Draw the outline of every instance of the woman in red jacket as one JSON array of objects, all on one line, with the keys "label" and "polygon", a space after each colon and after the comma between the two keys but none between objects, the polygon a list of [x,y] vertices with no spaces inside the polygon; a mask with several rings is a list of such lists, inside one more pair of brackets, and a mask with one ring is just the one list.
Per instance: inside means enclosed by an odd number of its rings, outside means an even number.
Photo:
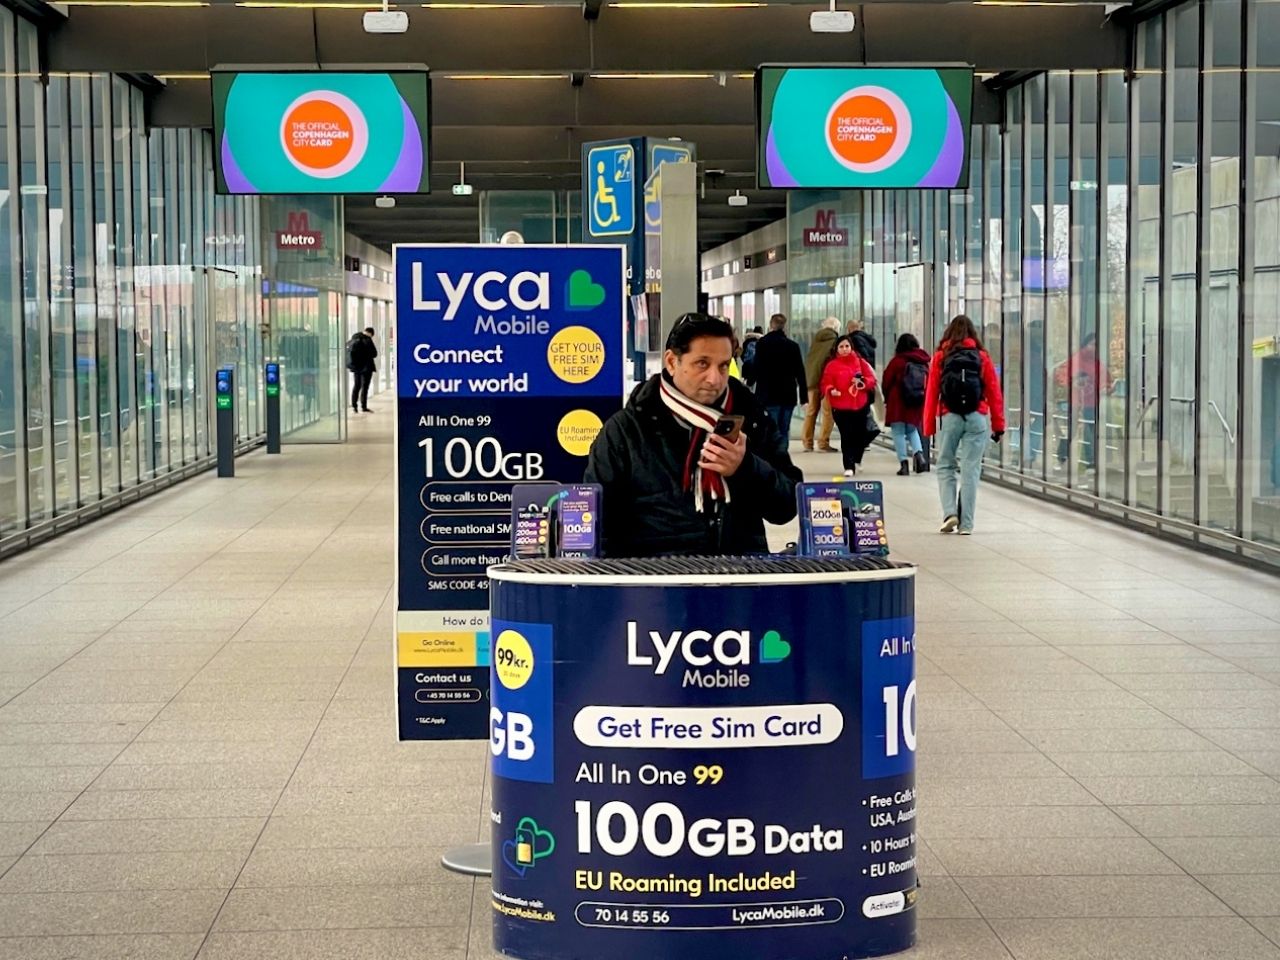
[{"label": "woman in red jacket", "polygon": [[923,422],[926,435],[939,434],[937,469],[943,520],[940,531],[948,534],[958,528],[961,535],[972,534],[982,459],[988,439],[998,444],[1005,430],[1004,406],[998,374],[968,316],[958,315],[950,322],[932,359],[927,386]]},{"label": "woman in red jacket", "polygon": [[824,370],[820,387],[822,396],[829,397],[834,420],[841,436],[840,448],[843,461],[845,477],[853,477],[867,447],[880,431],[868,431],[868,411],[872,391],[876,385],[874,370],[855,350],[850,336],[846,335],[836,341],[835,354]]},{"label": "woman in red jacket", "polygon": [[913,334],[905,333],[898,337],[894,356],[886,367],[881,381],[885,402],[885,421],[889,424],[900,465],[898,476],[910,475],[913,460],[916,473],[929,471],[929,463],[924,453],[920,435],[930,359]]}]

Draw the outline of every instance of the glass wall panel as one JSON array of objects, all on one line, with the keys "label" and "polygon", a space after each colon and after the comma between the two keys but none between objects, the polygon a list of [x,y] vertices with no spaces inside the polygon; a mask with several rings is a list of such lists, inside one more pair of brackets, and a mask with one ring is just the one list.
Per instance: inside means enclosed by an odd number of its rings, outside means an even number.
[{"label": "glass wall panel", "polygon": [[1042,74],[1025,85],[1024,111],[1023,188],[1025,203],[1023,214],[1023,261],[1022,278],[1024,330],[1023,357],[1024,404],[1026,409],[1028,439],[1025,471],[1043,477],[1046,470],[1045,448],[1049,438],[1049,428],[1046,383],[1046,281],[1050,274],[1046,255],[1047,245],[1046,102],[1048,79]]},{"label": "glass wall panel", "polygon": [[55,474],[55,508],[60,514],[78,506],[79,463],[76,447],[76,335],[75,322],[71,166],[71,133],[69,123],[69,89],[67,78],[50,77],[47,93],[49,200],[50,352]]},{"label": "glass wall panel", "polygon": [[1164,158],[1162,94],[1164,54],[1163,20],[1158,18],[1144,22],[1138,27],[1137,65],[1131,85],[1130,262],[1127,388],[1129,425],[1129,502],[1151,511],[1159,509],[1160,347],[1162,235],[1161,222]]},{"label": "glass wall panel", "polygon": [[1049,442],[1052,446],[1052,463],[1049,476],[1055,483],[1066,483],[1074,423],[1069,365],[1070,307],[1070,243],[1071,231],[1070,188],[1071,131],[1070,74],[1058,72],[1049,76],[1048,115],[1048,178],[1046,200],[1046,253],[1043,280],[1045,295],[1045,362],[1051,401],[1049,407]]},{"label": "glass wall panel", "polygon": [[1201,300],[1199,410],[1200,522],[1205,525],[1238,533],[1239,489],[1238,485],[1240,396],[1239,382],[1240,250],[1241,128],[1242,0],[1216,0],[1205,7],[1202,167],[1205,171],[1200,188],[1201,226],[1200,296]]},{"label": "glass wall panel", "polygon": [[1246,296],[1245,332],[1250,351],[1243,359],[1243,473],[1245,497],[1245,534],[1253,539],[1280,545],[1280,1],[1252,0],[1247,100],[1252,167],[1250,224],[1245,236],[1253,241],[1246,249],[1247,277],[1253,277]]},{"label": "glass wall panel", "polygon": [[1080,72],[1072,77],[1072,141],[1069,192],[1070,230],[1070,296],[1069,359],[1064,372],[1071,409],[1071,453],[1068,464],[1068,480],[1073,487],[1095,493],[1099,423],[1099,396],[1110,392],[1110,374],[1098,346],[1098,206],[1099,202],[1098,177],[1098,75]]},{"label": "glass wall panel", "polygon": [[139,435],[136,396],[136,372],[138,349],[135,295],[133,277],[133,192],[135,188],[132,176],[129,87],[122,79],[113,76],[111,83],[111,112],[109,116],[112,137],[113,227],[110,246],[114,252],[112,278],[117,294],[116,364],[120,438],[120,467],[123,487],[134,486],[138,481],[138,449]]},{"label": "glass wall panel", "polygon": [[1004,155],[1003,293],[1003,354],[1002,379],[1008,430],[1004,443],[1006,465],[1020,470],[1031,462],[1030,436],[1024,401],[1022,285],[1024,175],[1024,112],[1023,87],[1018,87],[1008,92],[1006,104],[1006,127],[1003,139]]},{"label": "glass wall panel", "polygon": [[[212,147],[206,130],[146,130],[144,93],[121,75],[49,73],[39,28],[7,9],[0,11],[0,262],[11,266],[0,272],[0,537],[68,514],[211,454],[208,403],[212,328],[204,239],[213,226]],[[220,253],[228,291],[220,315],[231,326],[232,360],[241,367],[242,435],[260,437],[262,275],[257,198],[226,200],[228,244]]]},{"label": "glass wall panel", "polygon": [[1098,192],[1105,228],[1099,260],[1098,359],[1108,372],[1101,380],[1098,413],[1098,494],[1105,498],[1122,501],[1126,498],[1126,455],[1129,437],[1125,388],[1127,315],[1129,184],[1128,175],[1128,95],[1123,74],[1115,72],[1100,76],[1101,116]]},{"label": "glass wall panel", "polygon": [[1165,143],[1169,152],[1164,216],[1166,224],[1165,294],[1169,300],[1163,336],[1166,390],[1160,404],[1162,428],[1161,457],[1163,509],[1169,515],[1189,520],[1196,520],[1196,416],[1198,403],[1196,342],[1199,336],[1198,257],[1198,212],[1199,140],[1200,4],[1196,2],[1183,4],[1166,16],[1172,35],[1173,69],[1166,72]]},{"label": "glass wall panel", "polygon": [[[20,278],[14,270],[0,270],[0,533],[26,525],[26,429],[27,417],[24,400],[23,304]],[[18,201],[18,135],[16,127],[15,17],[7,10],[0,10],[0,263],[9,264],[17,262],[20,247]]]},{"label": "glass wall panel", "polygon": [[21,263],[26,391],[27,479],[27,512],[29,524],[48,518],[54,512],[54,452],[52,448],[52,419],[48,338],[49,329],[48,278],[48,218],[44,88],[39,73],[39,38],[35,27],[24,20],[17,21],[18,109],[20,176]]}]

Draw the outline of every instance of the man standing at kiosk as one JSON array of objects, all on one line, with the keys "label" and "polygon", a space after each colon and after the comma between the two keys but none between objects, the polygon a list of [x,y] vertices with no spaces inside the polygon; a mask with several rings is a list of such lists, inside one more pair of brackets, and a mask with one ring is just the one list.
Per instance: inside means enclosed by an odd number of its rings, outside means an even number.
[{"label": "man standing at kiosk", "polygon": [[707,554],[747,554],[768,552],[763,523],[785,524],[796,516],[795,486],[803,476],[792,463],[778,429],[746,387],[728,376],[733,352],[733,329],[725,320],[689,312],[678,319],[667,338],[663,371],[636,388],[624,409],[610,418],[592,446],[584,479],[603,487],[603,549],[608,557]]}]

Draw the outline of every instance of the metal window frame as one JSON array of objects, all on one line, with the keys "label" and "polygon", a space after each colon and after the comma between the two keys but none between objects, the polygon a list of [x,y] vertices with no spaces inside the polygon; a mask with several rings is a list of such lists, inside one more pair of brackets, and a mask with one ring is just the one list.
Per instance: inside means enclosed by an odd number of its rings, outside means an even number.
[{"label": "metal window frame", "polygon": [[1240,87],[1242,101],[1240,141],[1241,147],[1240,226],[1239,250],[1240,296],[1238,305],[1237,382],[1239,401],[1236,435],[1240,438],[1237,460],[1237,517],[1241,537],[1252,541],[1254,485],[1248,466],[1257,457],[1252,447],[1252,425],[1255,416],[1251,370],[1251,345],[1255,334],[1256,298],[1256,266],[1254,254],[1256,239],[1256,185],[1254,167],[1257,145],[1257,105],[1258,49],[1257,0],[1246,0],[1242,5],[1242,65]]}]

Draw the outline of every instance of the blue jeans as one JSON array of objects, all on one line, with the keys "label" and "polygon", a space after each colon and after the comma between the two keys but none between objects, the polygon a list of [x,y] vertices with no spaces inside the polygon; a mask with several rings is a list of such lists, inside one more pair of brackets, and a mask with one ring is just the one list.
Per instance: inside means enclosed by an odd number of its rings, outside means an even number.
[{"label": "blue jeans", "polygon": [[777,427],[785,443],[789,444],[791,425],[795,406],[784,407],[780,406],[766,406],[765,410],[767,415]]},{"label": "blue jeans", "polygon": [[[989,417],[975,412],[965,416],[949,413],[942,418],[938,444],[937,476],[943,517],[959,515],[959,528],[970,532],[973,528],[977,494],[983,456],[990,434]],[[957,510],[957,496],[960,504]]]},{"label": "blue jeans", "polygon": [[923,451],[919,430],[913,425],[900,422],[889,423],[897,457],[899,461],[907,460],[910,455]]}]

